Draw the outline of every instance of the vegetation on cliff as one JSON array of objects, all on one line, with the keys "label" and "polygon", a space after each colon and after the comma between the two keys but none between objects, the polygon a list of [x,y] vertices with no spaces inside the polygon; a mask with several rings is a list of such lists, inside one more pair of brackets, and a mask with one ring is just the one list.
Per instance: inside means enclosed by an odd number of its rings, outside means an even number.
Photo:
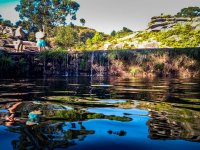
[{"label": "vegetation on cliff", "polygon": [[[36,31],[43,26],[45,27],[45,31],[47,34],[47,39],[49,47],[56,48],[60,47],[64,49],[71,50],[105,50],[124,49],[147,48],[175,48],[196,47],[200,46],[200,7],[192,7],[184,8],[174,16],[161,14],[160,16],[156,16],[152,17],[148,25],[148,29],[141,31],[133,31],[125,27],[118,31],[113,30],[110,35],[105,34],[89,28],[84,26],[86,21],[83,17],[79,20],[83,26],[76,26],[71,23],[66,23],[66,17],[62,16],[68,12],[71,12],[67,15],[71,16],[71,21],[75,19],[76,13],[79,8],[79,4],[73,1],[67,1],[67,3],[62,2],[62,7],[53,1],[51,9],[46,10],[50,4],[50,3],[46,6],[44,2],[40,1],[38,9],[36,10],[31,9],[34,4],[26,5],[29,1],[21,1],[20,5],[17,6],[16,10],[19,11],[21,19],[16,25],[21,23],[27,31],[27,39],[31,41],[36,41],[35,36]],[[12,26],[9,21],[0,18],[2,30],[1,37],[3,38],[8,37],[6,30],[5,25]],[[50,13],[52,9],[57,6],[59,8],[55,13]],[[38,14],[42,14],[38,19]],[[31,12],[36,11],[36,14]],[[29,8],[29,11],[26,9]]]}]

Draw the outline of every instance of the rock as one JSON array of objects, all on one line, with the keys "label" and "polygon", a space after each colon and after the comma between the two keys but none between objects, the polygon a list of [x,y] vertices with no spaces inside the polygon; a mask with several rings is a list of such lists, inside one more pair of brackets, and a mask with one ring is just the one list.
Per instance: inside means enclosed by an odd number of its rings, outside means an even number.
[{"label": "rock", "polygon": [[5,27],[3,30],[3,34],[5,34],[10,37],[14,37],[14,33],[12,28],[10,27]]},{"label": "rock", "polygon": [[173,35],[173,36],[167,38],[168,40],[173,39],[177,41],[180,41],[181,39],[181,37],[177,35]]},{"label": "rock", "polygon": [[0,47],[4,47],[6,43],[5,40],[0,39]]},{"label": "rock", "polygon": [[138,32],[134,32],[133,34],[126,36],[122,38],[117,39],[118,41],[122,41],[133,38],[134,36],[138,34]]},{"label": "rock", "polygon": [[106,51],[109,47],[110,45],[111,47],[111,43],[105,43],[107,44],[103,44],[105,45],[103,46]]},{"label": "rock", "polygon": [[124,47],[124,43],[119,43],[115,45],[114,48],[117,48],[122,49]]},{"label": "rock", "polygon": [[156,17],[152,18],[150,24],[149,22],[149,26],[148,31],[160,31],[165,29],[170,28],[177,24],[178,23],[179,23],[183,24],[188,22],[191,21],[191,18],[187,17],[181,17],[169,16],[167,17]]},{"label": "rock", "polygon": [[195,25],[195,30],[200,30],[200,24],[196,26]]},{"label": "rock", "polygon": [[200,17],[196,17],[191,20],[194,22],[200,22]]},{"label": "rock", "polygon": [[0,33],[3,33],[3,31],[5,27],[4,28],[1,24],[0,27]]}]

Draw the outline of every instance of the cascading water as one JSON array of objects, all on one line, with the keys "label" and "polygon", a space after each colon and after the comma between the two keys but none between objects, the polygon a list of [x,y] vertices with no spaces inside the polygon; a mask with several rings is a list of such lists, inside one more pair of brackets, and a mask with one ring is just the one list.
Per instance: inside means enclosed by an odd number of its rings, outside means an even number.
[{"label": "cascading water", "polygon": [[91,57],[91,66],[90,75],[92,78],[93,74],[93,69],[94,57],[94,52],[92,52]]}]

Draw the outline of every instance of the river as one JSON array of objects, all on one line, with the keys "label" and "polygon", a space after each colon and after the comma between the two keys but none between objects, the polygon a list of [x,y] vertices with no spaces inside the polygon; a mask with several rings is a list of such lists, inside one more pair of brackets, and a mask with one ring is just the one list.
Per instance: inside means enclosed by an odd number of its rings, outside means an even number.
[{"label": "river", "polygon": [[0,114],[1,118],[0,125],[0,149],[70,149],[94,149],[98,150],[103,149],[113,149],[117,150],[126,149],[171,149],[199,149],[200,145],[200,94],[199,90],[200,88],[199,79],[183,79],[159,78],[155,79],[143,78],[121,79],[117,78],[85,77],[71,78],[40,79],[20,79],[16,80],[12,79],[0,80]]}]

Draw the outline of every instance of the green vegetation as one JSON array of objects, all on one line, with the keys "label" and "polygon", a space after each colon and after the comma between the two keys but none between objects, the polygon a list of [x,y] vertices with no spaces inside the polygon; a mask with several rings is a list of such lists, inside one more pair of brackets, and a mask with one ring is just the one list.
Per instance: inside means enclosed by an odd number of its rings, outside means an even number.
[{"label": "green vegetation", "polygon": [[9,20],[4,20],[2,17],[2,15],[0,15],[0,25],[12,27],[10,26],[13,26],[12,22]]},{"label": "green vegetation", "polygon": [[180,24],[178,24],[171,29],[166,31],[154,32],[144,32],[140,34],[139,33],[136,37],[140,42],[147,41],[151,39],[153,39],[160,42],[160,48],[165,47],[181,48],[182,47],[197,47],[200,43],[200,30],[194,30],[192,26],[188,24],[184,25]]},{"label": "green vegetation", "polygon": [[55,33],[54,35],[55,39],[54,37],[55,46],[58,47],[67,48],[65,49],[75,46],[75,45],[78,41],[78,37],[77,32],[74,31],[72,27],[68,26],[66,27],[59,27],[54,29],[54,33]]},{"label": "green vegetation", "polygon": [[82,18],[81,17],[80,22],[82,25],[83,26],[84,26],[86,22],[84,18]]},{"label": "green vegetation", "polygon": [[[138,106],[138,108],[143,108],[151,110],[151,111],[155,111],[160,112],[160,113],[165,112],[168,119],[172,122],[172,121],[177,122],[184,124],[186,124],[192,126],[197,123],[196,120],[196,118],[200,117],[200,115],[199,111],[200,107],[199,104],[195,103],[191,104],[184,104],[180,102],[181,103],[157,102],[159,103],[141,102]],[[186,101],[190,101],[189,99]],[[188,128],[186,127],[185,127],[186,129]],[[193,101],[192,99],[191,101]]]},{"label": "green vegetation", "polygon": [[28,67],[29,67],[26,59],[22,58],[15,59],[8,56],[7,53],[8,52],[0,51],[0,69],[1,73],[0,75],[1,77],[5,76],[5,77],[9,76],[8,77],[12,74],[14,74],[16,76],[23,75],[21,74],[26,75],[28,72]]},{"label": "green vegetation", "polygon": [[18,11],[21,20],[19,21],[23,23],[23,24],[29,31],[33,31],[35,27],[36,28],[42,28],[42,26],[44,26],[46,31],[48,31],[54,27],[60,25],[66,25],[66,18],[71,16],[71,20],[76,20],[76,13],[78,10],[80,6],[78,3],[72,0],[52,0],[54,1],[48,0],[40,0],[34,1],[24,0],[20,0],[20,4],[16,6],[16,11]]},{"label": "green vegetation", "polygon": [[89,113],[84,111],[78,110],[80,111],[72,110],[58,110],[60,111],[55,111],[55,113],[53,117],[55,119],[63,119],[69,121],[81,121],[89,119],[106,119],[120,121],[131,121],[132,119],[127,117],[123,117],[111,115],[107,115],[95,113]]},{"label": "green vegetation", "polygon": [[[16,27],[21,23],[28,32],[28,40],[35,41],[35,33],[38,28],[44,27],[47,35],[47,42],[51,48],[57,49],[58,48],[63,48],[67,50],[116,50],[142,48],[177,48],[198,47],[200,44],[200,27],[199,20],[198,16],[200,16],[200,7],[192,7],[184,8],[175,16],[168,14],[166,15],[162,14],[159,16],[155,16],[151,18],[151,22],[149,24],[149,29],[142,31],[134,32],[126,27],[124,27],[118,31],[112,31],[110,35],[105,34],[89,28],[85,27],[84,26],[86,22],[84,18],[79,19],[82,26],[75,26],[72,22],[67,24],[66,21],[66,17],[71,17],[71,21],[76,19],[76,13],[80,7],[79,4],[74,1],[68,0],[62,0],[58,2],[58,0],[52,1],[45,1],[39,0],[35,2],[31,3],[27,0],[21,0],[19,5],[15,9],[19,11],[21,20],[16,23]],[[4,26],[12,26],[9,20],[4,20],[0,15],[0,23]],[[6,35],[1,33],[1,37],[8,37]],[[53,10],[56,6],[59,9]],[[35,9],[34,5],[37,5],[37,9]]]},{"label": "green vegetation", "polygon": [[181,11],[177,13],[177,16],[186,17],[193,17],[200,16],[200,8],[198,7],[187,7],[189,8],[185,8],[181,9]]}]

